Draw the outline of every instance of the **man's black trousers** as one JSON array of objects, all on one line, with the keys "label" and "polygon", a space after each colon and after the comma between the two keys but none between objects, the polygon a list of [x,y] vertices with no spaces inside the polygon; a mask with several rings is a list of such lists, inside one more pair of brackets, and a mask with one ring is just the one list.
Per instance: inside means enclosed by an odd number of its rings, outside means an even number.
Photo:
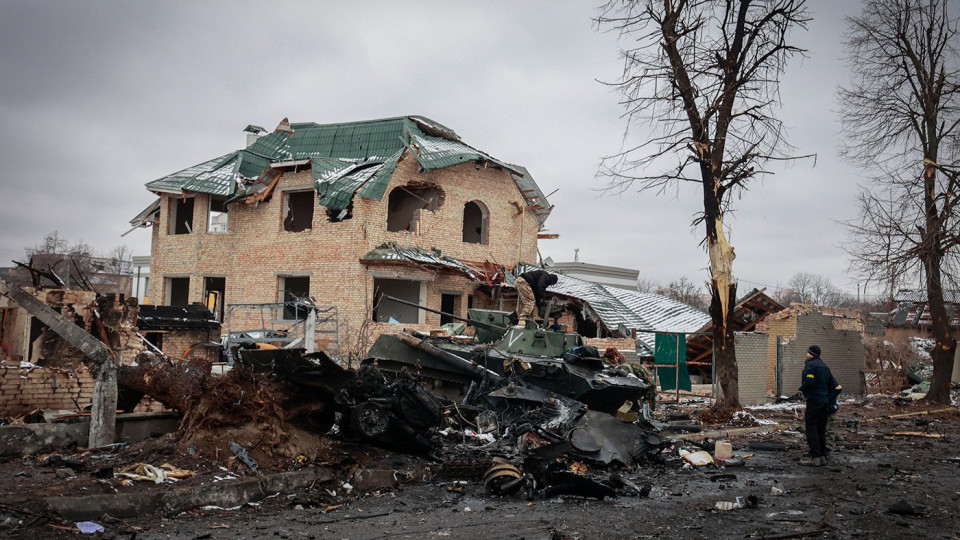
[{"label": "man's black trousers", "polygon": [[805,413],[805,427],[806,435],[811,457],[826,456],[826,426],[829,414],[828,408],[827,404],[817,404],[808,402]]}]

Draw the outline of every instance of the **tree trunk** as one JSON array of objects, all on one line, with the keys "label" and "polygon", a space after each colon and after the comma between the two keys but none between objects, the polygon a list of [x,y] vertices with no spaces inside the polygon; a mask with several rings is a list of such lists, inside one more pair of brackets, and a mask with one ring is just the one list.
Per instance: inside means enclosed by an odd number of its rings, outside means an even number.
[{"label": "tree trunk", "polygon": [[932,335],[935,340],[935,345],[931,353],[933,364],[933,372],[930,382],[930,387],[925,399],[937,403],[950,405],[950,387],[957,344],[956,339],[951,333],[950,321],[946,311],[940,268],[940,261],[936,260],[924,261],[927,268],[927,282],[928,304],[932,321]]},{"label": "tree trunk", "polygon": [[[710,308],[710,313],[714,322],[713,327],[714,360],[716,368],[716,376],[719,383],[722,395],[717,403],[718,408],[740,408],[738,374],[738,367],[735,350],[733,329],[729,322],[729,311],[726,319],[722,319],[720,296],[726,296],[731,305],[736,295],[736,284],[730,284],[726,291],[721,291],[716,288],[716,280],[712,285],[712,298]],[[718,319],[722,321],[719,325]]]},{"label": "tree trunk", "polygon": [[735,255],[733,248],[727,241],[723,232],[721,216],[713,219],[707,219],[707,240],[711,274],[711,298],[710,313],[713,324],[714,360],[716,368],[716,376],[720,384],[722,395],[715,405],[720,408],[740,408],[738,377],[738,368],[736,357],[733,328],[730,322],[732,312],[736,302],[736,292],[737,286],[733,278],[732,265]]},{"label": "tree trunk", "polygon": [[205,360],[189,361],[172,361],[159,359],[134,365],[122,365],[117,371],[117,383],[125,389],[149,396],[167,407],[186,413],[192,405],[196,403],[205,392],[211,369],[211,363]]}]

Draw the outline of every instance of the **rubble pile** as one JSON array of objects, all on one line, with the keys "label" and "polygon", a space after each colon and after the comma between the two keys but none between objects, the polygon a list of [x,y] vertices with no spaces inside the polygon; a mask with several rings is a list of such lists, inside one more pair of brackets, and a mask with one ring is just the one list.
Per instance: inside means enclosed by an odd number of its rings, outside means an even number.
[{"label": "rubble pile", "polygon": [[[670,444],[643,416],[634,423],[627,423],[610,414],[590,409],[585,403],[548,390],[529,375],[533,368],[511,370],[501,375],[461,359],[462,367],[476,373],[463,396],[457,400],[441,397],[428,390],[411,365],[395,371],[381,368],[373,360],[354,370],[345,370],[321,352],[307,355],[295,350],[257,350],[242,354],[234,371],[257,371],[268,374],[290,387],[289,395],[314,396],[315,402],[331,405],[335,422],[334,432],[344,439],[420,455],[440,463],[440,474],[449,478],[483,479],[491,493],[513,494],[525,489],[529,496],[542,490],[545,495],[567,493],[598,497],[612,496],[619,487],[642,493],[643,489],[621,479],[611,481],[608,473],[593,474],[594,469],[627,468],[659,460],[659,453]],[[331,427],[319,421],[314,427],[320,430]]]}]

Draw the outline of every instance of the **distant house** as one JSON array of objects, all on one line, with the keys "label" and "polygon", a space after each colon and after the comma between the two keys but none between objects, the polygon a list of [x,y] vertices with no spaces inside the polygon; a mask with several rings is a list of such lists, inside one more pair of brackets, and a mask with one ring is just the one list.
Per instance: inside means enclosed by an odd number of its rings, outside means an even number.
[{"label": "distant house", "polygon": [[[927,292],[920,290],[899,290],[894,299],[898,304],[890,315],[885,331],[886,340],[896,343],[901,343],[913,338],[930,338],[932,331],[932,321],[927,300]],[[955,339],[960,333],[960,291],[945,291],[944,296],[947,314]],[[954,364],[951,380],[955,383],[960,383],[960,346],[955,352]]]},{"label": "distant house", "polygon": [[[147,296],[155,304],[182,306],[201,301],[222,321],[229,305],[281,303],[306,297],[337,311],[340,345],[363,347],[361,340],[404,327],[424,329],[441,324],[440,315],[381,301],[385,294],[465,317],[468,307],[505,307],[501,284],[505,268],[536,259],[538,234],[552,208],[525,168],[502,161],[466,144],[453,130],[424,117],[407,116],[377,120],[331,124],[281,122],[271,134],[256,126],[247,126],[249,145],[148,183],[146,188],[159,197],[130,223],[151,228],[153,235]],[[246,324],[261,327],[261,322],[252,318]],[[231,331],[245,322],[233,320]]]},{"label": "distant house", "polygon": [[602,285],[636,291],[639,277],[639,270],[576,261],[570,262],[554,262],[549,258],[543,262],[550,271],[557,271],[567,276]]},{"label": "distant house", "polygon": [[9,282],[21,287],[48,288],[60,288],[70,290],[81,290],[92,291],[102,295],[111,294],[128,295],[132,278],[126,268],[118,268],[114,260],[102,257],[93,257],[88,254],[52,253],[38,253],[31,256],[25,265],[10,268],[2,272],[2,277]]},{"label": "distant house", "polygon": [[[890,341],[899,342],[912,337],[930,337],[932,329],[932,321],[927,300],[927,292],[923,290],[908,290],[902,289],[895,295],[894,300],[897,304],[890,316],[886,326],[885,337]],[[947,315],[950,319],[951,328],[960,332],[960,291],[945,291],[944,298],[946,305]]]}]

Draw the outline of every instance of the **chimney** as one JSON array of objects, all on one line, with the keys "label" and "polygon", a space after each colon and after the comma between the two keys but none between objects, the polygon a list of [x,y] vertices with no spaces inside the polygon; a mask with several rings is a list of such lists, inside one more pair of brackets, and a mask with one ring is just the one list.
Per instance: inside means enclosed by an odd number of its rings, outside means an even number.
[{"label": "chimney", "polygon": [[262,136],[266,134],[266,130],[262,127],[254,125],[249,125],[243,130],[246,134],[246,147],[250,147],[254,143]]}]

